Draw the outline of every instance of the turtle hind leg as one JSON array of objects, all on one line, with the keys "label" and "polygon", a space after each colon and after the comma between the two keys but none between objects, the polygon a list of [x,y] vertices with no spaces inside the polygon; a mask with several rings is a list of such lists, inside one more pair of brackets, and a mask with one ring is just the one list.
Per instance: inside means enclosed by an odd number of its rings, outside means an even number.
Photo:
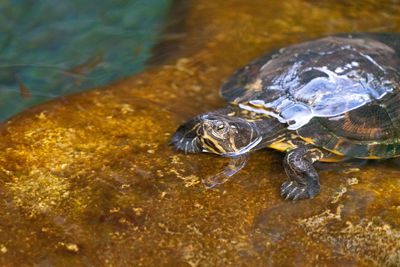
[{"label": "turtle hind leg", "polygon": [[284,167],[289,179],[281,185],[281,195],[286,199],[295,200],[312,198],[320,192],[320,186],[318,174],[313,165],[312,164],[326,156],[326,152],[314,147],[298,147],[288,152],[284,159]]},{"label": "turtle hind leg", "polygon": [[186,153],[196,153],[201,151],[201,147],[199,145],[199,141],[197,135],[197,131],[200,126],[201,120],[200,116],[196,116],[180,126],[176,131],[170,141],[170,145],[174,145],[177,150],[181,150]]}]

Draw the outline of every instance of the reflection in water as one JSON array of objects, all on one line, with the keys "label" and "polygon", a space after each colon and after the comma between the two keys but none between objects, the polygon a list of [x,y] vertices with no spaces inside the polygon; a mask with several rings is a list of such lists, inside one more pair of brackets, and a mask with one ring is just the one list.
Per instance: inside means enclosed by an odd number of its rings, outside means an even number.
[{"label": "reflection in water", "polygon": [[[222,182],[241,165],[240,160],[204,154],[187,155],[175,152],[167,143],[178,126],[191,116],[226,105],[218,96],[218,88],[233,71],[259,55],[278,47],[337,32],[365,31],[394,24],[391,30],[400,29],[400,6],[382,1],[366,1],[361,5],[356,1],[295,0],[279,1],[247,0],[223,1],[192,1],[187,14],[184,43],[171,50],[179,61],[158,67],[101,89],[74,96],[66,96],[64,105],[58,102],[46,104],[12,119],[0,134],[0,266],[227,266],[359,266],[397,266],[400,258],[400,193],[399,186],[400,168],[392,161],[339,171],[342,167],[320,170],[322,193],[311,201],[285,202],[279,194],[279,187],[286,178],[282,165],[283,153],[265,149],[253,153],[243,169],[232,178],[237,180],[205,190],[200,177],[213,182]],[[114,49],[136,54],[145,49],[132,46]],[[94,52],[78,59],[95,67]],[[37,93],[25,76],[18,73],[25,86]],[[101,62],[89,75],[94,79],[102,78],[93,74],[105,66]],[[104,17],[112,21],[113,15],[112,11],[103,13]],[[136,18],[127,10],[127,24]],[[33,17],[22,16],[24,22],[29,22]],[[113,4],[134,2],[116,0]],[[4,44],[4,35],[0,35],[0,44]],[[9,77],[16,86],[14,74]],[[68,69],[79,64],[75,60]],[[109,50],[104,50],[105,61]],[[75,84],[77,75],[70,82]],[[84,25],[79,20],[75,25]]]},{"label": "reflection in water", "polygon": [[206,177],[206,178],[201,177],[201,179],[205,187],[209,189],[213,187],[218,184],[222,184],[224,183],[232,176],[242,169],[245,165],[249,158],[249,153],[248,153],[233,157],[230,157],[230,159],[229,163],[223,171],[216,174],[210,177]]}]

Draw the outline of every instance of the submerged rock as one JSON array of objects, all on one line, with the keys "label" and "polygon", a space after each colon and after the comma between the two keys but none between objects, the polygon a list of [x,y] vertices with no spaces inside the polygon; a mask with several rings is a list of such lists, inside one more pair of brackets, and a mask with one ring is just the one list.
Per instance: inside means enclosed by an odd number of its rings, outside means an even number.
[{"label": "submerged rock", "polygon": [[282,201],[278,189],[285,177],[281,162],[284,156],[276,151],[265,150],[254,153],[246,166],[226,183],[207,190],[201,182],[201,177],[209,177],[226,167],[226,159],[211,155],[186,155],[176,152],[167,144],[177,126],[190,116],[225,105],[218,95],[218,88],[231,72],[251,59],[274,48],[322,35],[340,32],[400,28],[399,5],[381,5],[379,1],[354,6],[344,2],[320,3],[293,0],[266,4],[262,0],[208,1],[192,1],[185,14],[186,34],[181,36],[180,49],[175,48],[173,58],[181,58],[127,79],[90,91],[54,100],[17,115],[4,124],[0,137],[0,197],[0,262],[4,265],[146,265],[196,266],[201,265],[353,265],[362,266],[398,263],[400,192],[399,185],[400,167],[397,161],[372,162],[356,167],[355,163],[319,164],[319,170],[323,192],[315,199],[294,203]]}]

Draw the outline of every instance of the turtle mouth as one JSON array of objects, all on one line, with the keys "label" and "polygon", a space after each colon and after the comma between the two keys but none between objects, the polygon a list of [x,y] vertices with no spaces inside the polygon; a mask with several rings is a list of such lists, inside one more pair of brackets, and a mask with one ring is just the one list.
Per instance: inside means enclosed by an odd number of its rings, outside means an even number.
[{"label": "turtle mouth", "polygon": [[201,138],[202,146],[202,152],[206,152],[215,154],[224,155],[224,152],[222,151],[209,140],[210,139]]},{"label": "turtle mouth", "polygon": [[247,145],[239,150],[230,152],[225,152],[227,151],[221,152],[210,140],[202,138],[201,137],[202,148],[202,152],[209,153],[218,154],[222,156],[230,157],[234,157],[242,155],[247,153],[261,142],[262,138],[260,135],[259,137],[252,142]]}]

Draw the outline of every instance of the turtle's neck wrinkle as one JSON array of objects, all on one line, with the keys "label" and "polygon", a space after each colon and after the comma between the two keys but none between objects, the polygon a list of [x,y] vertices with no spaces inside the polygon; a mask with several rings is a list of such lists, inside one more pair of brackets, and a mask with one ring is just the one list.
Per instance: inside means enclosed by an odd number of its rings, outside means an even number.
[{"label": "turtle's neck wrinkle", "polygon": [[290,133],[289,132],[285,126],[285,124],[280,123],[277,119],[273,118],[266,118],[266,119],[259,121],[253,122],[258,132],[262,138],[261,142],[255,147],[254,146],[253,150],[256,150],[264,148],[277,141],[277,140],[286,138]]}]

